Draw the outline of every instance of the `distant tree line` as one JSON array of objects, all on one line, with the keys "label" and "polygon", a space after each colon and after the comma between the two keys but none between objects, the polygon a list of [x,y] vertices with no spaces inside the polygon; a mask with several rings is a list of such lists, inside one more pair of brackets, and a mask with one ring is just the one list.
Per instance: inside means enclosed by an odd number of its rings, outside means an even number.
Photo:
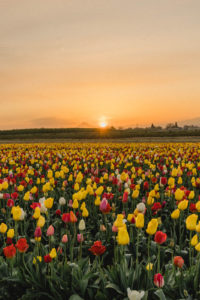
[{"label": "distant tree line", "polygon": [[190,126],[179,127],[177,123],[172,124],[168,124],[164,129],[159,126],[155,127],[153,123],[149,128],[137,128],[117,129],[113,127],[101,129],[99,128],[50,128],[28,129],[0,130],[0,140],[13,140],[21,139],[19,140],[44,139],[93,139],[110,138],[114,139],[121,138],[146,137],[167,137],[196,136],[200,136],[200,127]]}]

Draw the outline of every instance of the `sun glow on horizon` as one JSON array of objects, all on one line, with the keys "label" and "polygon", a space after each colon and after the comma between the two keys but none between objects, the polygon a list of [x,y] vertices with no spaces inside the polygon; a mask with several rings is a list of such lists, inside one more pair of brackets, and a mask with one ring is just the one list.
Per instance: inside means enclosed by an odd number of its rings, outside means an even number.
[{"label": "sun glow on horizon", "polygon": [[105,117],[103,116],[102,116],[99,121],[99,127],[102,128],[106,128],[108,125],[108,123]]},{"label": "sun glow on horizon", "polygon": [[107,127],[107,122],[100,122],[100,127],[103,128]]}]

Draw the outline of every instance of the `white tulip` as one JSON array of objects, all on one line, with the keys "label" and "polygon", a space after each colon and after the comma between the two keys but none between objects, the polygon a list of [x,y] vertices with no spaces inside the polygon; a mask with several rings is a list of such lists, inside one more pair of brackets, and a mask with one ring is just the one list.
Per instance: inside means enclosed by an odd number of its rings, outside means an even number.
[{"label": "white tulip", "polygon": [[142,213],[146,212],[145,211],[146,206],[145,205],[143,202],[139,203],[137,206],[137,210]]},{"label": "white tulip", "polygon": [[24,220],[24,219],[26,215],[26,213],[23,209],[22,207],[21,209],[21,213],[20,220]]},{"label": "white tulip", "polygon": [[66,201],[64,197],[60,197],[59,202],[60,205],[62,206],[66,204]]},{"label": "white tulip", "polygon": [[128,288],[127,291],[128,296],[129,300],[138,300],[142,299],[145,294],[145,292],[143,291],[139,292],[135,290],[130,290],[130,288]]},{"label": "white tulip", "polygon": [[79,223],[79,230],[85,230],[85,222],[82,218]]}]

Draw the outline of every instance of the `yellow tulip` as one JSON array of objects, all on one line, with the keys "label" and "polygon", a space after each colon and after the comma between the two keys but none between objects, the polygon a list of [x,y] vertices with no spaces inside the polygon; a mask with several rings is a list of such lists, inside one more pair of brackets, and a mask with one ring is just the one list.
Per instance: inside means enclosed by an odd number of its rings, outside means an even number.
[{"label": "yellow tulip", "polygon": [[196,202],[196,208],[199,213],[200,211],[200,201]]},{"label": "yellow tulip", "polygon": [[192,246],[196,246],[198,243],[198,236],[196,233],[192,238],[190,243],[191,243]]},{"label": "yellow tulip", "polygon": [[127,218],[128,222],[131,222],[132,218],[133,220],[134,214],[128,214],[128,217]]},{"label": "yellow tulip", "polygon": [[136,220],[136,224],[135,222],[137,228],[143,228],[144,226],[144,215],[142,213],[138,213]]},{"label": "yellow tulip", "polygon": [[200,243],[198,243],[195,247],[195,248],[199,253],[200,251]]},{"label": "yellow tulip", "polygon": [[103,186],[102,186],[98,187],[98,188],[95,192],[97,196],[100,196],[103,192],[104,189]]},{"label": "yellow tulip", "polygon": [[38,189],[37,188],[35,185],[31,190],[31,193],[34,194],[36,193]]},{"label": "yellow tulip", "polygon": [[73,202],[72,207],[73,209],[77,209],[79,206],[77,199],[76,198]]},{"label": "yellow tulip", "polygon": [[152,263],[148,263],[146,267],[147,272],[148,271],[151,271],[153,268],[153,264]]},{"label": "yellow tulip", "polygon": [[194,199],[195,195],[194,191],[191,191],[188,197],[189,201],[190,200]]},{"label": "yellow tulip", "polygon": [[18,191],[20,192],[24,190],[24,186],[23,185],[19,185],[17,188]]},{"label": "yellow tulip", "polygon": [[34,219],[38,219],[40,216],[40,208],[38,207],[36,207],[34,212],[33,217]]},{"label": "yellow tulip", "polygon": [[43,227],[45,224],[45,218],[44,217],[40,215],[40,216],[37,222],[37,226],[39,227]]},{"label": "yellow tulip", "polygon": [[158,225],[158,220],[156,219],[152,219],[148,224],[146,231],[149,235],[154,235],[156,233]]},{"label": "yellow tulip", "polygon": [[179,209],[175,209],[171,214],[171,218],[174,219],[178,219],[180,215],[180,210]]},{"label": "yellow tulip", "polygon": [[9,186],[7,181],[4,181],[2,184],[2,189],[5,190],[9,187],[7,186]]},{"label": "yellow tulip", "polygon": [[18,206],[13,206],[11,212],[12,216],[13,214],[13,218],[15,221],[19,221],[21,217],[22,213],[22,211],[20,207]]},{"label": "yellow tulip", "polygon": [[138,198],[139,194],[139,190],[135,189],[137,190],[134,190],[132,194],[132,198],[134,199]]},{"label": "yellow tulip", "polygon": [[52,198],[47,198],[44,202],[44,204],[47,209],[51,209],[53,205],[54,199]]},{"label": "yellow tulip", "polygon": [[119,245],[125,245],[129,244],[130,240],[129,235],[126,228],[122,227],[123,228],[119,227],[118,230],[118,234],[116,238]]},{"label": "yellow tulip", "polygon": [[82,212],[82,216],[84,217],[88,217],[89,216],[89,212],[88,212],[87,208],[84,208]]},{"label": "yellow tulip", "polygon": [[177,201],[181,201],[183,199],[184,195],[184,191],[183,191],[179,189],[177,189],[175,193],[175,198]]},{"label": "yellow tulip", "polygon": [[177,184],[178,182],[178,185],[182,185],[183,182],[182,177],[179,177],[178,180]]},{"label": "yellow tulip", "polygon": [[150,206],[152,206],[154,202],[154,198],[150,196],[149,196],[147,200],[147,204]]},{"label": "yellow tulip", "polygon": [[189,215],[186,220],[186,228],[191,231],[194,230],[196,230],[196,225],[198,217],[198,215],[194,214],[190,215]]},{"label": "yellow tulip", "polygon": [[14,236],[14,229],[9,229],[7,232],[7,238],[11,238],[11,240]]},{"label": "yellow tulip", "polygon": [[7,225],[5,223],[1,223],[0,226],[0,233],[4,233],[3,234],[7,231]]},{"label": "yellow tulip", "polygon": [[117,217],[116,221],[114,222],[114,226],[119,228],[124,226],[124,222],[123,221],[124,217],[123,214],[118,214]]},{"label": "yellow tulip", "polygon": [[95,202],[95,206],[100,206],[101,200],[99,196],[96,196]]},{"label": "yellow tulip", "polygon": [[30,192],[28,192],[30,191],[26,192],[23,198],[25,201],[29,201],[30,199]]},{"label": "yellow tulip", "polygon": [[181,210],[183,210],[187,209],[188,205],[188,200],[184,200],[182,201],[178,204],[178,208]]},{"label": "yellow tulip", "polygon": [[196,232],[200,233],[200,220],[196,226]]},{"label": "yellow tulip", "polygon": [[49,254],[52,259],[55,258],[56,258],[57,255],[56,250],[54,247]]}]

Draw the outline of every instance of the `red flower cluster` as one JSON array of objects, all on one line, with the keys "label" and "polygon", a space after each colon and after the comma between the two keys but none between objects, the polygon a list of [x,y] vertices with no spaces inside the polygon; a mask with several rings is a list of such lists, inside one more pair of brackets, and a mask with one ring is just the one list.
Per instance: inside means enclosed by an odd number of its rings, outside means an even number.
[{"label": "red flower cluster", "polygon": [[16,249],[12,243],[11,245],[4,248],[3,250],[4,254],[6,257],[6,258],[10,259],[14,257],[16,254]]},{"label": "red flower cluster", "polygon": [[19,252],[23,253],[26,252],[29,247],[29,244],[28,246],[26,238],[20,238],[17,242],[17,244],[15,245]]},{"label": "red flower cluster", "polygon": [[166,185],[167,183],[167,178],[166,177],[162,177],[160,178],[160,182],[162,185]]},{"label": "red flower cluster", "polygon": [[190,212],[195,213],[193,212],[197,212],[196,205],[195,203],[190,203],[190,207],[189,208]]},{"label": "red flower cluster", "polygon": [[143,189],[146,191],[149,190],[149,185],[148,181],[145,181],[143,185]]},{"label": "red flower cluster", "polygon": [[111,207],[106,198],[104,198],[101,202],[99,208],[100,209],[102,213],[107,214],[109,213],[112,208]]},{"label": "red flower cluster", "polygon": [[106,247],[102,245],[102,242],[100,241],[96,241],[89,250],[90,251],[91,251],[93,255],[99,256],[103,254],[106,250]]},{"label": "red flower cluster", "polygon": [[157,214],[158,211],[162,209],[162,205],[158,202],[155,202],[152,207],[151,209],[154,215]]},{"label": "red flower cluster", "polygon": [[37,207],[41,208],[41,204],[38,202],[33,202],[30,206],[34,211],[36,207]]},{"label": "red flower cluster", "polygon": [[70,211],[70,213],[64,213],[62,216],[62,221],[65,223],[70,223],[68,222],[75,223],[77,222],[77,219],[73,212],[74,211]]},{"label": "red flower cluster", "polygon": [[50,263],[52,260],[51,256],[49,254],[45,256],[44,257],[44,262],[46,263]]}]

